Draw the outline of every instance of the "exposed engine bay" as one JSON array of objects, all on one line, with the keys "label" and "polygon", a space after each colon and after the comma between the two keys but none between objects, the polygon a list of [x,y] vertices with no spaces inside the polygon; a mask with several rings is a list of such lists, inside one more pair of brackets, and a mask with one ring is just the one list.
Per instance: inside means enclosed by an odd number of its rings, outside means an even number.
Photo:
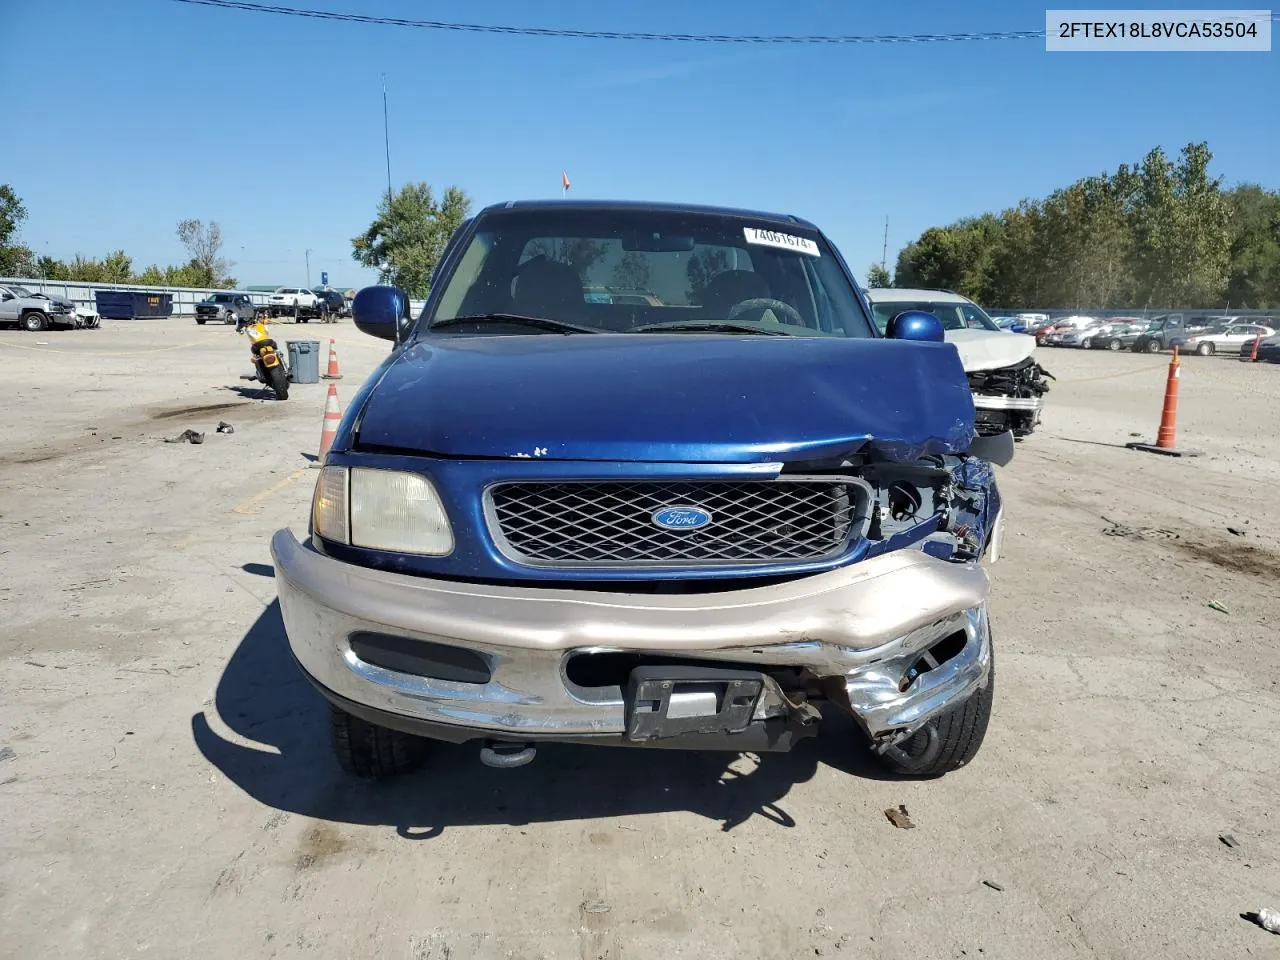
[{"label": "exposed engine bay", "polygon": [[972,371],[967,374],[975,405],[975,425],[980,436],[990,436],[1009,430],[1018,438],[1030,434],[1039,422],[1043,396],[1050,390],[1048,381],[1056,379],[1030,356],[1015,364],[997,369]]}]

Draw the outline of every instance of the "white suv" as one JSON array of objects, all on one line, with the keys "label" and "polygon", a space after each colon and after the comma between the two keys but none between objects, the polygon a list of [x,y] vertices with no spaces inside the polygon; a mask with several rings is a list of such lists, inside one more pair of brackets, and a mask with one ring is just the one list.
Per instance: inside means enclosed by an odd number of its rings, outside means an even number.
[{"label": "white suv", "polygon": [[907,310],[919,310],[933,314],[942,322],[947,342],[956,346],[973,392],[978,433],[984,436],[1011,430],[1016,438],[1032,433],[1040,420],[1044,394],[1050,388],[1045,378],[1053,379],[1034,359],[1036,341],[1033,336],[1004,331],[974,302],[950,291],[930,289],[870,288],[865,291],[878,327],[883,332],[891,318]]},{"label": "white suv", "polygon": [[318,306],[318,297],[314,292],[306,288],[279,287],[268,299],[268,306],[274,315],[281,313],[291,313],[299,310],[314,311]]}]

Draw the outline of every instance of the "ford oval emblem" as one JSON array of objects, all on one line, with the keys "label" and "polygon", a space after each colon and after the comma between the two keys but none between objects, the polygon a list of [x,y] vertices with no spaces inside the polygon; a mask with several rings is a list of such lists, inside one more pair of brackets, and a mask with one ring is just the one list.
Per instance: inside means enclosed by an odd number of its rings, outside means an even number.
[{"label": "ford oval emblem", "polygon": [[710,523],[713,515],[707,510],[694,506],[665,506],[655,511],[651,516],[652,522],[658,527],[669,530],[691,530],[703,527]]}]

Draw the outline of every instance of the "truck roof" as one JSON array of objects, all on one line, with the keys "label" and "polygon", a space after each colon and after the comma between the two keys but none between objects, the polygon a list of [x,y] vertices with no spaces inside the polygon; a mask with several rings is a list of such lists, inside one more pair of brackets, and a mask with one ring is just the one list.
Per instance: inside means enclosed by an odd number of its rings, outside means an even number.
[{"label": "truck roof", "polygon": [[480,211],[479,215],[510,209],[538,209],[594,211],[625,211],[648,210],[658,212],[680,212],[728,216],[761,220],[779,224],[800,225],[817,231],[815,224],[791,214],[783,214],[740,208],[672,202],[604,200],[566,200],[545,199],[541,200],[513,200],[491,204]]}]

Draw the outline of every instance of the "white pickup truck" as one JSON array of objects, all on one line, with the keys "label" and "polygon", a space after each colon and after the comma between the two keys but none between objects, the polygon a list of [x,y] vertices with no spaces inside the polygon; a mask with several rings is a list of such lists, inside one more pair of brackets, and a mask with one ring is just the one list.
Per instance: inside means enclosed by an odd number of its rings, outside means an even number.
[{"label": "white pickup truck", "polygon": [[303,320],[320,316],[321,310],[321,301],[315,293],[307,288],[289,287],[280,287],[269,296],[267,303],[268,312],[273,319],[282,316],[296,317]]}]

